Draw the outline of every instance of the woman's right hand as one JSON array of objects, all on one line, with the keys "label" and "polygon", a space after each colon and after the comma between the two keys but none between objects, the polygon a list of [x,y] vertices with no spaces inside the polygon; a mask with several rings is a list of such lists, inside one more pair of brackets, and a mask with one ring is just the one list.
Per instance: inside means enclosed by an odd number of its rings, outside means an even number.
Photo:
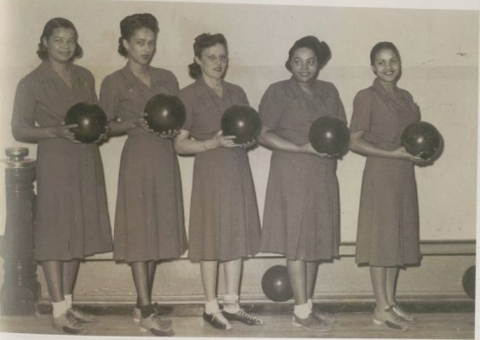
[{"label": "woman's right hand", "polygon": [[78,125],[76,124],[71,124],[67,125],[63,125],[54,129],[53,133],[55,137],[67,139],[68,140],[75,143],[82,143],[75,139],[75,135],[74,134],[70,129],[78,127]]},{"label": "woman's right hand", "polygon": [[311,144],[312,143],[308,143],[302,146],[301,145],[302,152],[305,153],[315,155],[321,158],[332,158],[331,156],[325,153],[319,153],[315,150]]},{"label": "woman's right hand", "polygon": [[393,154],[394,158],[406,160],[409,160],[416,163],[420,164],[424,162],[424,160],[419,156],[421,155],[414,156],[410,154],[406,151],[405,146],[404,148],[403,146],[393,151],[392,152],[392,156]]},{"label": "woman's right hand", "polygon": [[154,133],[152,132],[156,132],[150,128],[145,118],[147,114],[148,113],[141,112],[137,117],[136,122],[136,126],[140,126],[144,131]]},{"label": "woman's right hand", "polygon": [[237,137],[233,136],[225,136],[224,137],[222,129],[216,133],[214,137],[208,140],[203,141],[203,146],[204,144],[205,149],[209,150],[211,149],[215,149],[219,147],[225,147],[230,148],[234,147],[238,147],[241,145],[237,145],[232,141]]}]

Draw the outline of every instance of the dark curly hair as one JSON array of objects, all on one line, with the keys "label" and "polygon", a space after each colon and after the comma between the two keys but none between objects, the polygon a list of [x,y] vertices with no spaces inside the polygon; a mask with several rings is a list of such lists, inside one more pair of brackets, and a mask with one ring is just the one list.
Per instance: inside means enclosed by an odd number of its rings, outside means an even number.
[{"label": "dark curly hair", "polygon": [[71,59],[72,60],[76,58],[81,58],[83,55],[83,51],[82,47],[78,44],[78,33],[73,23],[67,19],[58,17],[51,19],[45,24],[38,46],[37,54],[39,58],[43,60],[48,59],[48,48],[44,45],[43,41],[44,37],[47,41],[53,33],[54,29],[59,28],[73,29],[75,36],[75,41],[76,47],[73,55]]},{"label": "dark curly hair", "polygon": [[375,60],[376,56],[380,51],[385,50],[392,50],[396,55],[400,62],[401,64],[401,59],[400,54],[398,50],[395,45],[391,42],[390,42],[384,41],[386,42],[380,42],[375,45],[372,49],[370,55],[370,59],[371,65],[374,65]]},{"label": "dark curly hair", "polygon": [[314,36],[305,36],[295,42],[293,46],[290,48],[289,53],[288,59],[285,64],[285,66],[291,73],[291,61],[296,50],[302,48],[306,48],[311,49],[314,53],[316,57],[319,64],[319,70],[328,62],[331,57],[331,51],[329,47],[325,42],[321,42]]},{"label": "dark curly hair", "polygon": [[123,45],[123,40],[129,40],[136,30],[141,28],[145,28],[149,29],[157,35],[158,35],[159,31],[158,21],[152,14],[148,13],[143,13],[141,14],[135,14],[125,17],[120,23],[121,38],[120,36],[119,41],[118,53],[123,56],[126,57],[128,53],[126,49]]},{"label": "dark curly hair", "polygon": [[[193,45],[194,53],[195,57],[201,58],[202,52],[206,49],[219,44],[223,45],[228,56],[228,45],[225,37],[221,33],[213,34],[207,33],[203,33],[195,38],[195,41]],[[200,65],[194,59],[193,63],[189,65],[189,74],[192,78],[196,79],[200,77],[202,73]]]}]

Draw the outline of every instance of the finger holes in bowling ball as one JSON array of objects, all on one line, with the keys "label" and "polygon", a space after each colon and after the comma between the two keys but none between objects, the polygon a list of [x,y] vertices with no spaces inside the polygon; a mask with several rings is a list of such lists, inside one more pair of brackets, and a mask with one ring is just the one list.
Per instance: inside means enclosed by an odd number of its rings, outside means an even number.
[{"label": "finger holes in bowling ball", "polygon": [[277,302],[283,302],[288,300],[293,297],[293,293],[290,285],[287,268],[286,266],[279,265],[275,265],[268,269],[264,274],[262,278],[262,289],[265,295],[271,300]]},{"label": "finger holes in bowling ball", "polygon": [[106,114],[104,112],[98,105],[86,102],[82,102],[74,105],[67,111],[64,122],[67,125],[75,124],[79,126],[70,129],[74,135],[74,139],[82,143],[93,143],[99,140],[100,136],[106,132],[107,120]]},{"label": "finger holes in bowling ball", "polygon": [[234,143],[237,144],[242,144],[253,141],[260,134],[261,128],[261,120],[256,110],[249,106],[245,105],[233,105],[224,112],[221,122],[221,127],[224,136],[235,136]]},{"label": "finger holes in bowling ball", "polygon": [[182,101],[176,96],[165,94],[157,94],[150,98],[147,103],[144,110],[146,114],[145,119],[149,127],[154,131],[160,133],[176,130],[180,130],[186,119],[186,110]]},{"label": "finger holes in bowling ball", "polygon": [[465,292],[470,298],[475,299],[475,293],[476,273],[476,265],[469,267],[465,272],[463,276],[462,281],[463,288]]},{"label": "finger holes in bowling ball", "polygon": [[406,127],[401,136],[401,143],[409,154],[420,157],[424,160],[433,160],[439,155],[442,144],[442,140],[441,135],[437,129],[430,123],[422,121],[418,121],[411,124]]},{"label": "finger holes in bowling ball", "polygon": [[339,118],[331,116],[322,116],[314,121],[311,126],[309,132],[309,140],[313,148],[319,153],[326,154],[332,157],[340,157],[347,151],[350,139],[350,132],[345,122]]}]

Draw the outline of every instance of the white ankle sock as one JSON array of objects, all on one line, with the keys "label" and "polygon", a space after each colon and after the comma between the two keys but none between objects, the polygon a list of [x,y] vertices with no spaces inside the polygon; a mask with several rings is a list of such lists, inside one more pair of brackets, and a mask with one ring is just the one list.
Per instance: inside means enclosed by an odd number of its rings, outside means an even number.
[{"label": "white ankle sock", "polygon": [[69,295],[64,295],[64,297],[67,302],[69,306],[70,307],[71,307],[73,302],[72,303],[73,298],[72,294],[67,294]]},{"label": "white ankle sock", "polygon": [[215,313],[220,312],[220,310],[217,299],[213,299],[215,300],[207,301],[205,303],[205,313],[207,314],[211,314]]},{"label": "white ankle sock", "polygon": [[298,317],[302,319],[304,319],[308,317],[311,312],[311,308],[309,307],[308,303],[304,303],[306,304],[299,305],[295,305],[294,308],[294,314]]},{"label": "white ankle sock", "polygon": [[311,298],[307,300],[307,304],[309,305],[310,309],[313,309],[313,301]]},{"label": "white ankle sock", "polygon": [[237,295],[224,295],[224,301],[223,310],[224,310],[229,313],[236,313],[240,311],[239,300],[239,296]]},{"label": "white ankle sock", "polygon": [[56,302],[52,302],[53,310],[53,317],[56,318],[57,318],[66,313],[69,308],[70,308],[66,300],[62,300],[64,301]]}]

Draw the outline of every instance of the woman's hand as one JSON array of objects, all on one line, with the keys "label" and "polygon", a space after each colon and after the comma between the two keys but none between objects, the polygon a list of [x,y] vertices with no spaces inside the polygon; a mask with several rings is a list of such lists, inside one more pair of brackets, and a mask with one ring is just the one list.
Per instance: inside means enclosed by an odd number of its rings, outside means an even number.
[{"label": "woman's hand", "polygon": [[247,149],[256,144],[257,143],[256,139],[254,139],[250,141],[242,144],[236,144],[239,146],[243,149]]},{"label": "woman's hand", "polygon": [[329,155],[325,153],[319,153],[315,150],[311,144],[312,143],[307,143],[301,147],[304,153],[315,155],[321,158],[327,158],[329,159],[334,158]]},{"label": "woman's hand", "polygon": [[94,142],[95,144],[100,143],[107,140],[111,130],[109,126],[107,125],[104,133],[100,135],[98,139]]},{"label": "woman's hand", "polygon": [[221,130],[216,133],[216,135],[211,139],[203,141],[203,145],[206,150],[217,149],[215,148],[221,147],[225,147],[230,148],[234,147],[238,147],[241,145],[234,144],[233,140],[237,137],[233,136],[223,136],[223,131]]},{"label": "woman's hand", "polygon": [[141,112],[143,113],[139,113],[136,120],[136,126],[140,126],[144,131],[152,133],[155,132],[155,131],[150,128],[145,118],[147,115],[147,113]]},{"label": "woman's hand", "polygon": [[59,127],[54,128],[53,132],[54,136],[59,138],[63,138],[75,143],[80,143],[82,142],[76,140],[74,134],[70,129],[78,127],[78,125],[76,124],[70,124],[68,125],[63,125]]},{"label": "woman's hand", "polygon": [[179,136],[180,131],[175,129],[176,130],[169,130],[165,132],[159,133],[158,134],[161,138],[168,139],[174,139],[178,134]]},{"label": "woman's hand", "polygon": [[425,161],[420,157],[421,153],[418,155],[414,156],[410,154],[406,151],[405,146],[404,148],[403,146],[393,151],[392,152],[392,156],[393,154],[394,158],[406,160],[409,160],[416,163],[421,164]]}]

